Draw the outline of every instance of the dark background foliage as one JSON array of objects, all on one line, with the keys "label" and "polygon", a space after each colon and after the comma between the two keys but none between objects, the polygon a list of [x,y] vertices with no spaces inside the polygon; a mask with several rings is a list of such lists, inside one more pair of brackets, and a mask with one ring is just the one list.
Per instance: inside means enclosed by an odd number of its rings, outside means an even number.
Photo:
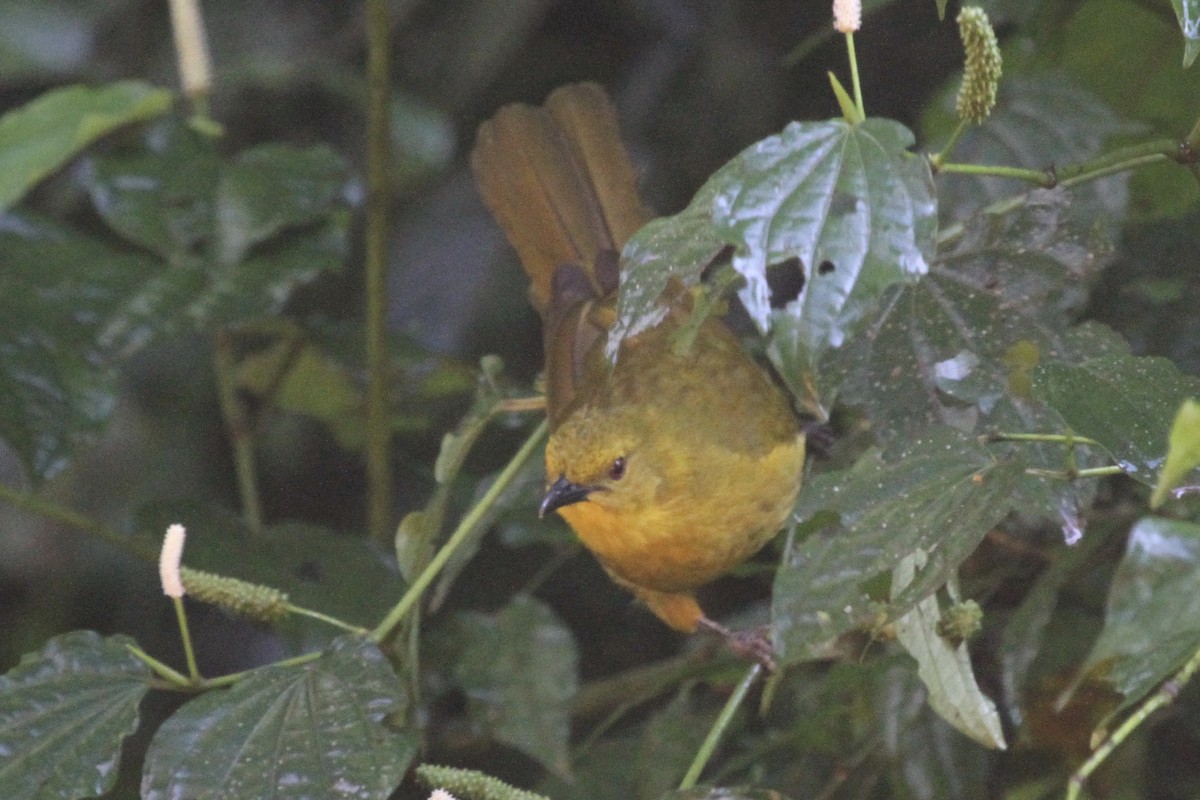
[{"label": "dark background foliage", "polygon": [[[679,212],[712,173],[749,145],[796,121],[839,115],[825,72],[845,73],[845,45],[830,29],[827,2],[687,0],[394,0],[392,14],[393,218],[389,243],[389,318],[396,357],[395,515],[423,507],[436,487],[433,465],[443,436],[470,407],[480,356],[499,354],[508,390],[527,391],[540,367],[540,333],[513,256],[476,196],[464,159],[479,122],[506,101],[540,102],[553,87],[575,80],[600,81],[615,97],[647,202],[663,215]],[[422,719],[428,760],[467,764],[559,797],[655,797],[676,785],[738,669],[692,657],[706,644],[681,641],[615,588],[558,523],[534,519],[540,476],[534,464],[452,585],[425,627]],[[1087,544],[1064,550],[1059,520],[1010,514],[962,566],[964,593],[985,605],[985,630],[972,646],[983,688],[1002,702],[1010,753],[989,756],[935,718],[892,651],[860,641],[851,658],[801,667],[765,718],[746,721],[712,781],[769,785],[796,797],[1000,797],[1020,786],[1032,796],[1056,787],[1084,755],[1090,730],[1119,700],[1106,685],[1087,682],[1064,711],[1053,708],[1104,624],[1106,594],[1147,493],[1128,479],[1089,485]],[[304,173],[328,197],[320,209],[279,209],[291,220],[330,228],[288,233],[251,252],[287,274],[285,301],[239,310],[260,320],[293,321],[348,370],[329,377],[317,357],[305,387],[360,385],[366,14],[356,3],[209,0],[204,6],[217,74],[210,110],[225,132],[214,145],[164,123],[120,132],[42,183],[13,211],[27,225],[51,220],[138,263],[144,248],[181,264],[207,234],[147,229],[145,210],[120,204],[120,177],[159,169],[182,177],[167,205],[204,193],[197,166],[215,184],[236,155],[272,142],[322,150]],[[204,327],[162,330],[143,343],[132,332],[109,395],[100,396],[89,436],[50,459],[43,483],[14,447],[0,450],[1,478],[132,535],[181,519],[212,536],[189,544],[189,562],[214,569],[245,567],[246,555],[227,546],[237,535],[238,486],[212,370],[213,342]],[[955,153],[956,159],[1039,167],[1078,161],[1113,143],[1186,134],[1200,111],[1200,71],[1181,69],[1178,26],[1167,2],[986,2],[1005,48],[1008,103]],[[283,544],[254,555],[253,576],[360,624],[372,624],[393,603],[402,583],[384,549],[366,542],[359,426],[298,401],[261,418],[255,445],[266,522],[280,528]],[[1106,245],[1102,271],[1055,309],[1113,327],[1138,355],[1164,355],[1181,374],[1200,375],[1200,204],[1194,181],[1172,166],[1076,188],[1070,207]],[[0,505],[0,667],[9,668],[56,633],[83,628],[131,635],[148,651],[180,664],[175,620],[149,566],[56,521]],[[174,87],[175,61],[165,3],[1,0],[0,5],[0,106],[12,109],[56,85],[136,79]],[[956,29],[926,0],[874,3],[856,43],[869,116],[896,119],[918,133],[918,150],[944,141],[962,56]],[[1096,782],[1115,796],[1188,797],[1200,786],[1193,754],[1200,745],[1200,694],[1194,686]],[[328,640],[306,625],[268,629],[192,603],[193,630],[205,674],[245,669]],[[817,451],[817,472],[845,467],[866,440],[862,416],[890,421],[871,435],[884,446],[904,446],[912,416],[844,376],[846,402],[832,419],[834,445]],[[505,463],[528,426],[514,415],[485,431],[446,498],[452,521],[477,497],[477,484]],[[705,594],[711,614],[760,619],[775,550]],[[947,224],[1024,186],[955,176],[939,179],[940,215]],[[552,664],[522,665],[541,625],[559,631],[564,622],[577,647]],[[255,369],[268,370],[275,328],[241,338],[237,355],[251,361],[242,389],[253,409]],[[481,709],[484,690],[524,673],[519,708]],[[131,742],[115,797],[133,797],[149,730]],[[672,688],[605,730],[599,723],[626,700]],[[1106,398],[1103,374],[1043,376]],[[164,718],[179,702],[156,696],[142,707],[147,719]],[[1024,693],[1002,685],[1017,659],[1029,681]],[[149,142],[181,160],[137,162]],[[0,277],[0,290],[20,297],[19,272]],[[540,703],[557,710],[575,703],[570,729],[563,714],[529,712]],[[283,269],[298,264],[329,263],[314,277]],[[266,294],[270,287],[235,285],[229,291]],[[1011,325],[1035,327],[1016,308]]]}]

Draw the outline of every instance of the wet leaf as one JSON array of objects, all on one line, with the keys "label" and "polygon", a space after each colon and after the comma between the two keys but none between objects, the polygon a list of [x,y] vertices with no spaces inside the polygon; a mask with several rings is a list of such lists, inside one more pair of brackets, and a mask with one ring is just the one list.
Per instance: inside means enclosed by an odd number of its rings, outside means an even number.
[{"label": "wet leaf", "polygon": [[470,614],[461,616],[466,645],[453,669],[468,696],[471,716],[499,741],[520,750],[563,777],[571,773],[569,753],[570,706],[578,685],[576,646],[568,630],[547,606],[530,597],[520,595],[496,615]]},{"label": "wet leaf", "polygon": [[0,781],[6,800],[72,800],[106,793],[115,783],[122,741],[138,727],[138,705],[150,688],[150,670],[126,649],[134,640],[119,635],[105,639],[90,631],[78,631],[50,639],[39,653],[26,655],[17,666],[0,678]]},{"label": "wet leaf", "polygon": [[1125,553],[1110,586],[1104,626],[1087,660],[1087,666],[1100,671],[1125,698],[1117,713],[1135,703],[1159,685],[1200,649],[1200,532],[1200,526],[1192,523],[1146,516],[1137,522],[1130,533]]},{"label": "wet leaf", "polygon": [[[914,143],[911,134],[896,122],[872,119],[854,127],[840,120],[821,123],[793,123],[782,132],[748,148],[714,174],[683,213],[651,224],[631,241],[624,254],[627,270],[615,333],[610,339],[610,355],[620,338],[657,322],[663,313],[653,304],[671,276],[691,285],[723,245],[733,246],[733,266],[747,282],[738,295],[761,330],[773,329],[784,377],[795,387],[802,387],[824,349],[839,346],[855,329],[886,287],[925,273],[934,250],[936,205],[926,163],[906,150]],[[779,312],[772,312],[767,281],[768,267],[801,270],[806,285],[799,296]]]},{"label": "wet leaf", "polygon": [[[946,424],[967,432],[1064,432],[1067,423],[1033,392],[1033,377],[1039,364],[1076,363],[1088,358],[1128,349],[1115,333],[1095,324],[1067,328],[1072,315],[1086,299],[1089,281],[1103,263],[1103,242],[1096,242],[1058,192],[1031,193],[1019,207],[1007,213],[982,214],[972,219],[919,283],[892,288],[870,328],[840,352],[830,354],[826,373],[841,380],[841,401],[862,407],[884,445],[892,449],[919,436],[929,425]],[[1018,487],[1027,508],[1051,516],[1071,517],[1090,500],[1094,486],[1023,475]],[[1061,445],[1022,444],[1018,449],[1031,466],[1063,470],[1067,454]],[[1105,464],[1103,453],[1080,453],[1081,467]]]},{"label": "wet leaf", "polygon": [[1077,364],[1049,363],[1040,366],[1034,373],[1034,392],[1055,410],[1075,433],[1100,441],[1130,477],[1152,486],[1166,458],[1169,431],[1177,409],[1186,397],[1200,395],[1200,379],[1182,375],[1168,359],[1120,354],[1090,359]]},{"label": "wet leaf", "polygon": [[141,790],[143,799],[244,797],[281,800],[319,797],[385,800],[398,785],[417,751],[417,736],[412,732],[394,730],[388,725],[406,714],[406,704],[397,678],[382,653],[366,639],[342,637],[314,662],[292,666],[272,666],[255,670],[226,691],[212,691],[186,704],[163,724],[149,746]]},{"label": "wet leaf", "polygon": [[1156,508],[1164,502],[1167,495],[1185,479],[1188,474],[1200,466],[1200,402],[1189,398],[1183,402],[1176,415],[1170,431],[1167,454],[1150,502],[1150,508]]},{"label": "wet leaf", "polygon": [[[772,621],[774,637],[786,664],[814,657],[825,643],[848,630],[875,622],[877,610],[883,607],[889,620],[903,614],[946,582],[987,533],[1011,509],[1013,490],[1024,466],[1018,459],[999,463],[977,440],[947,428],[933,429],[893,459],[885,460],[876,450],[866,454],[851,469],[818,475],[802,491],[794,514],[802,526],[776,576]],[[928,553],[929,565],[885,607],[886,588],[882,595],[869,588],[887,579],[896,563],[920,549]]]},{"label": "wet leaf", "polygon": [[136,81],[123,81],[99,87],[69,86],[51,90],[0,118],[0,211],[7,210],[31,187],[74,157],[90,144],[119,127],[152,119],[169,112],[174,98],[171,92]]},{"label": "wet leaf", "polygon": [[[931,708],[955,728],[984,746],[995,749],[1006,749],[1005,739],[995,704],[979,689],[965,642],[951,643],[938,633],[941,611],[937,597],[932,595],[918,602],[912,609],[895,621],[896,638],[918,665],[918,676],[925,686]],[[898,596],[927,564],[926,554],[919,550],[900,560],[893,573],[893,596]]]}]

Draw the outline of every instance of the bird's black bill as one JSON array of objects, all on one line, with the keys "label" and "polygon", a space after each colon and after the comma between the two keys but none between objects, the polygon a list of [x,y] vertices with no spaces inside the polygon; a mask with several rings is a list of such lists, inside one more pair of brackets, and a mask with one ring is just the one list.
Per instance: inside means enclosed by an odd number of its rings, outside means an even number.
[{"label": "bird's black bill", "polygon": [[568,481],[565,476],[561,476],[553,482],[547,490],[539,507],[539,517],[543,517],[547,514],[559,508],[586,500],[593,488],[579,485]]}]

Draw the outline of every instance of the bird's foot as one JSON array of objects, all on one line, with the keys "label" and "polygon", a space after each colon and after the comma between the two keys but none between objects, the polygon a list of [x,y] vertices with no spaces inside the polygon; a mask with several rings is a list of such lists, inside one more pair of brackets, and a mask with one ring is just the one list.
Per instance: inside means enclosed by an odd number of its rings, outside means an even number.
[{"label": "bird's foot", "polygon": [[769,635],[769,627],[765,626],[744,630],[732,630],[706,617],[702,616],[698,622],[699,626],[723,637],[728,648],[740,658],[760,664],[763,668],[772,673],[776,671],[777,665],[774,658],[775,654]]}]

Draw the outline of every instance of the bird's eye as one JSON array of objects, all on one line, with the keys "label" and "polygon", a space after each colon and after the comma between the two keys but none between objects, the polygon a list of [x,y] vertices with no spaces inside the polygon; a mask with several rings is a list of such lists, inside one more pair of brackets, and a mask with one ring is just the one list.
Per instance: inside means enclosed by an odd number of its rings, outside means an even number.
[{"label": "bird's eye", "polygon": [[613,460],[609,467],[608,474],[609,478],[615,481],[620,480],[624,476],[626,469],[626,459],[622,456]]}]

